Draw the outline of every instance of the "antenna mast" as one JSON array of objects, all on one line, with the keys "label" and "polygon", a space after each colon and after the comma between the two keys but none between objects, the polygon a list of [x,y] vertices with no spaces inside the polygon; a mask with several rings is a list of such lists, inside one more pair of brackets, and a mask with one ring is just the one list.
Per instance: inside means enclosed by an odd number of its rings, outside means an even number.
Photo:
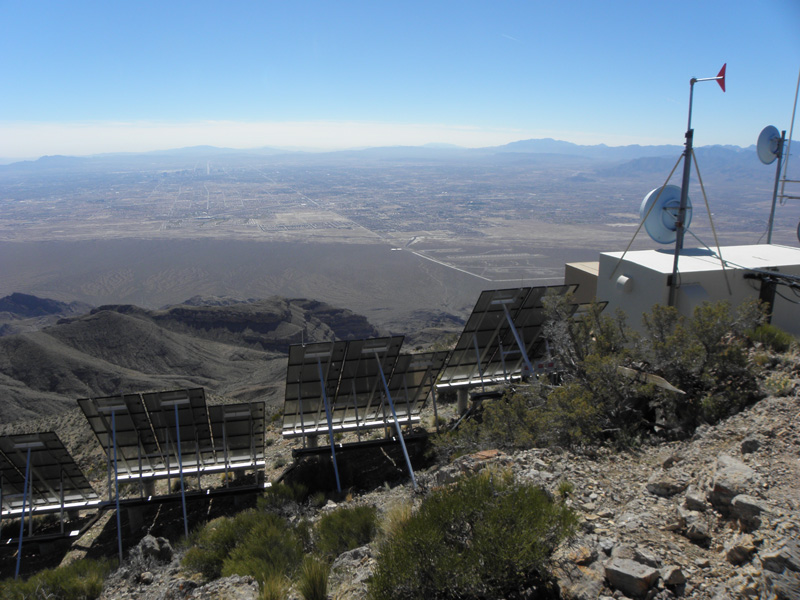
[{"label": "antenna mast", "polygon": [[693,131],[691,124],[694,83],[702,81],[717,81],[721,88],[725,93],[725,82],[726,62],[716,77],[699,79],[695,78],[690,78],[690,92],[687,131],[685,135],[684,166],[681,190],[680,202],[676,224],[676,242],[672,277],[670,281],[670,287],[668,305],[675,306],[677,287],[678,264],[680,251],[682,250],[685,232],[684,222],[686,215],[689,183],[690,179],[693,136]]}]

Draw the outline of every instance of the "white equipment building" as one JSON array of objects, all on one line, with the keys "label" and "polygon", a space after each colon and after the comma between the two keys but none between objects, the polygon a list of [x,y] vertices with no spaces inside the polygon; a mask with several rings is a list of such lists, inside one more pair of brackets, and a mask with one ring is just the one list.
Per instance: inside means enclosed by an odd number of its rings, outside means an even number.
[{"label": "white equipment building", "polygon": [[[771,323],[788,332],[800,336],[800,248],[772,245],[723,246],[718,251],[700,248],[681,249],[675,306],[681,315],[691,316],[695,308],[705,301],[714,302],[727,300],[735,307],[748,300],[761,300],[771,305]],[[579,284],[585,293],[591,294],[591,288],[596,285],[595,300],[608,302],[606,313],[622,309],[628,317],[628,325],[635,329],[642,329],[641,314],[651,311],[654,304],[667,305],[673,269],[674,253],[673,249],[602,253],[598,263],[574,263],[566,266],[565,284]]]}]

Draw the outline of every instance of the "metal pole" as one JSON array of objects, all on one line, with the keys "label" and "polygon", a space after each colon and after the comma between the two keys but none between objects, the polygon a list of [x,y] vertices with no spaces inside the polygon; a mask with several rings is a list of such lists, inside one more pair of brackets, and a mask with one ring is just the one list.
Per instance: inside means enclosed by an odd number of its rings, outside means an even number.
[{"label": "metal pole", "polygon": [[20,526],[17,557],[14,580],[18,579],[20,568],[22,552],[22,542],[24,531],[24,526],[25,512],[27,497],[28,484],[30,465],[31,447],[29,446],[27,450],[26,469],[23,492],[23,500],[22,511],[20,521]]},{"label": "metal pole", "polygon": [[388,402],[392,412],[397,433],[411,478],[414,491],[417,487],[415,476],[404,440],[399,422],[383,370],[377,350],[375,353],[375,357],[378,363],[378,367]]},{"label": "metal pole", "polygon": [[63,481],[64,475],[63,468],[61,468],[60,473],[59,491],[60,497],[60,533],[63,534],[64,532],[64,505],[65,501],[64,496],[64,485]]},{"label": "metal pole", "polygon": [[175,414],[177,438],[177,454],[179,469],[181,488],[181,494],[183,514],[184,523],[185,537],[188,538],[188,522],[186,504],[184,481],[182,466],[181,449],[180,430],[178,409],[178,405],[176,402],[174,406],[175,410]]},{"label": "metal pole", "polygon": [[674,257],[672,278],[670,282],[668,305],[675,306],[676,301],[679,254],[683,247],[685,232],[684,224],[688,199],[688,192],[690,176],[693,136],[693,130],[691,126],[694,84],[699,81],[717,81],[724,92],[725,88],[725,66],[724,64],[718,75],[711,78],[691,78],[688,116],[686,138],[684,154],[684,168],[682,180],[680,204],[676,224],[676,243]]},{"label": "metal pole", "polygon": [[509,325],[518,347],[531,376],[533,376],[533,367],[530,361],[525,348],[511,317],[506,304],[502,304]]},{"label": "metal pole", "polygon": [[778,192],[778,188],[780,180],[780,175],[783,151],[783,147],[786,136],[786,131],[783,129],[777,148],[777,164],[771,210],[768,225],[768,230],[767,243],[771,245],[774,217]]},{"label": "metal pole", "polygon": [[319,375],[321,388],[328,426],[329,440],[331,449],[331,453],[335,474],[337,488],[337,492],[341,493],[341,486],[335,452],[335,445],[332,424],[332,417],[325,389],[325,381],[322,370],[321,362],[320,358],[317,358]]},{"label": "metal pole", "polygon": [[685,234],[684,225],[685,216],[688,199],[688,191],[690,178],[693,135],[691,124],[693,97],[693,87],[697,80],[695,77],[690,80],[690,92],[688,118],[684,156],[684,167],[682,179],[680,202],[678,216],[676,222],[676,243],[674,256],[672,277],[670,281],[670,287],[668,301],[668,306],[675,306],[677,287],[677,282],[679,255],[682,248]]},{"label": "metal pole", "polygon": [[473,340],[475,349],[476,357],[476,361],[478,365],[479,372],[481,383],[482,391],[485,391],[485,386],[483,380],[483,372],[480,357],[480,353],[476,335],[473,333]]},{"label": "metal pole", "polygon": [[358,400],[355,385],[355,379],[351,379],[351,386],[353,399],[354,403],[354,407],[356,422],[356,428],[358,441],[361,442],[361,427],[358,412]]},{"label": "metal pole", "polygon": [[[228,471],[229,463],[227,443],[227,437],[226,433],[227,427],[227,418],[226,414],[223,409],[223,449],[225,465],[225,488],[229,487],[229,476]],[[252,451],[250,455],[253,455]]]},{"label": "metal pole", "polygon": [[116,411],[112,409],[112,425],[113,445],[114,473],[115,487],[116,509],[116,517],[118,533],[118,551],[120,563],[121,565],[123,558],[121,532],[121,516],[119,494],[118,465],[116,435],[115,418]]},{"label": "metal pole", "polygon": [[675,306],[676,302],[678,266],[680,252],[683,246],[685,231],[684,224],[688,199],[688,191],[690,175],[693,135],[693,131],[691,128],[686,131],[686,140],[684,154],[684,167],[678,216],[676,222],[676,243],[674,255],[673,268],[668,301],[668,306]]}]

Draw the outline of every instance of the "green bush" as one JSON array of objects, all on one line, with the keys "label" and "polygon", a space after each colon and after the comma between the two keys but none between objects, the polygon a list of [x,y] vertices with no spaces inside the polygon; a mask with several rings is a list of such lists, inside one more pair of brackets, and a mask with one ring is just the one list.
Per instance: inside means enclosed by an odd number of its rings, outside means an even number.
[{"label": "green bush", "polygon": [[262,583],[271,577],[281,574],[286,575],[292,574],[302,559],[303,555],[303,543],[290,525],[282,518],[271,513],[261,513],[260,518],[231,552],[222,564],[221,576],[240,575],[250,575]]},{"label": "green bush", "polygon": [[749,338],[754,342],[760,343],[767,348],[774,352],[782,353],[788,351],[794,341],[794,337],[771,324],[763,323],[748,333]]},{"label": "green bush", "polygon": [[290,581],[283,575],[274,575],[267,578],[261,585],[258,600],[284,600],[287,598],[290,586]]},{"label": "green bush", "polygon": [[213,520],[202,527],[192,532],[189,539],[190,546],[183,559],[183,564],[186,568],[201,573],[205,579],[210,580],[220,577],[223,563],[229,554],[254,526],[260,518],[260,512],[251,509],[239,513],[235,518],[221,517]]},{"label": "green bush", "polygon": [[291,503],[301,503],[305,501],[308,496],[308,488],[302,484],[298,483],[291,483],[289,484],[281,482],[266,489],[264,493],[263,498],[259,499],[259,508],[263,509],[274,508],[280,508]]},{"label": "green bush", "polygon": [[105,579],[110,572],[116,565],[116,561],[108,559],[98,560],[83,559],[72,563],[67,566],[42,571],[24,581],[11,579],[0,582],[0,596],[5,600],[29,600],[41,598],[56,600],[91,600],[98,597],[102,591]]},{"label": "green bush", "polygon": [[374,506],[358,506],[356,507],[343,507],[322,516],[316,527],[317,534],[316,547],[318,552],[322,555],[330,558],[334,558],[344,552],[369,543],[374,537],[377,531],[378,524],[376,510]]},{"label": "green bush", "polygon": [[328,563],[322,560],[308,556],[303,561],[297,585],[298,590],[304,600],[327,600],[329,568]]},{"label": "green bush", "polygon": [[518,598],[522,590],[534,589],[533,598],[553,597],[548,565],[551,555],[561,543],[575,534],[578,522],[576,515],[562,504],[556,503],[542,490],[531,485],[515,483],[509,473],[484,473],[464,478],[452,486],[432,492],[402,528],[381,544],[374,575],[369,584],[369,595],[372,600],[426,598]]},{"label": "green bush", "polygon": [[242,512],[232,518],[223,517],[216,519],[193,533],[189,541],[191,545],[183,559],[184,567],[200,573],[208,580],[233,574],[250,575],[262,582],[276,574],[289,575],[296,567],[302,558],[303,544],[299,536],[283,518],[271,513],[251,509]]}]

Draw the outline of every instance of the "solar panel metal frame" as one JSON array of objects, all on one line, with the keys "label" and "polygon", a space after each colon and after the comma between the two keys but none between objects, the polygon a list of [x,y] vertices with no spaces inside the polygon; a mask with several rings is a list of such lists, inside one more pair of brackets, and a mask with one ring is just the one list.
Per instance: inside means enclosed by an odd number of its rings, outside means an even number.
[{"label": "solar panel metal frame", "polygon": [[347,341],[307,343],[306,345],[291,345],[289,349],[282,430],[282,434],[284,438],[314,436],[328,431],[323,400],[323,390],[330,403],[335,398],[347,346]]},{"label": "solar panel metal frame", "polygon": [[[110,472],[109,477],[113,476],[114,444],[114,424],[116,432],[117,480],[122,481],[173,478],[182,470],[183,474],[205,474],[250,468],[264,464],[263,443],[254,445],[255,459],[246,461],[240,460],[241,453],[236,449],[236,460],[226,462],[223,447],[222,454],[217,454],[212,432],[216,420],[210,418],[203,388],[184,389],[79,400],[79,404],[98,440],[107,454]],[[263,440],[264,427],[262,402],[260,409],[256,407],[253,434]],[[174,401],[187,402],[178,406],[178,420],[181,426],[181,454],[179,462],[176,452],[177,438]]]},{"label": "solar panel metal frame", "polygon": [[[563,295],[573,292],[578,287],[574,285],[564,286],[543,286],[531,288],[523,303],[512,317],[512,321],[524,345],[527,358],[532,364],[534,370],[546,368],[546,363],[534,364],[547,353],[546,340],[541,337],[542,327],[547,319],[542,301],[545,296],[554,294]],[[527,367],[525,359],[520,352],[510,328],[508,328],[499,340],[504,350],[502,375],[517,378]],[[569,304],[567,308],[569,312],[568,317],[572,317],[578,308],[578,304]],[[515,356],[510,364],[508,360],[509,356]]]},{"label": "solar panel metal frame", "polygon": [[[25,496],[25,513],[41,514],[59,511],[90,508],[99,504],[101,500],[55,432],[51,431],[33,434],[21,434],[0,436],[0,468],[2,472],[2,517],[22,515],[23,496]],[[29,494],[25,494],[25,475],[28,464],[28,450],[20,448],[21,444],[30,446]]]},{"label": "solar panel metal frame", "polygon": [[388,427],[393,425],[393,418],[389,408],[385,401],[385,394],[381,374],[389,381],[398,359],[404,338],[403,336],[388,337],[349,341],[336,396],[331,409],[333,426],[334,431],[354,431]]},{"label": "solar panel metal frame", "polygon": [[422,407],[430,392],[449,354],[448,350],[442,350],[416,354],[401,354],[398,358],[388,386],[394,402],[399,422],[412,423],[411,417],[418,417]]},{"label": "solar panel metal frame", "polygon": [[234,470],[265,465],[264,454],[265,409],[265,402],[250,402],[233,404],[208,406],[208,410],[217,464],[222,459],[227,469]]},{"label": "solar panel metal frame", "polygon": [[[504,382],[520,378],[527,359],[532,362],[542,354],[544,342],[540,337],[543,320],[541,299],[548,294],[564,294],[575,290],[577,286],[544,286],[482,291],[441,376],[437,388],[481,385]],[[516,338],[509,324],[509,316],[526,352],[526,357],[521,354]],[[509,364],[508,357],[513,357]]]},{"label": "solar panel metal frame", "polygon": [[162,458],[168,471],[181,470],[185,473],[201,472],[216,465],[204,389],[200,388],[153,392],[141,394],[162,454]]},{"label": "solar panel metal frame", "polygon": [[114,437],[116,433],[116,450],[118,478],[122,480],[137,478],[153,478],[166,469],[165,459],[150,423],[145,406],[140,394],[126,394],[119,396],[83,399],[77,401],[86,417],[99,442],[106,452],[109,460],[114,460]]}]

